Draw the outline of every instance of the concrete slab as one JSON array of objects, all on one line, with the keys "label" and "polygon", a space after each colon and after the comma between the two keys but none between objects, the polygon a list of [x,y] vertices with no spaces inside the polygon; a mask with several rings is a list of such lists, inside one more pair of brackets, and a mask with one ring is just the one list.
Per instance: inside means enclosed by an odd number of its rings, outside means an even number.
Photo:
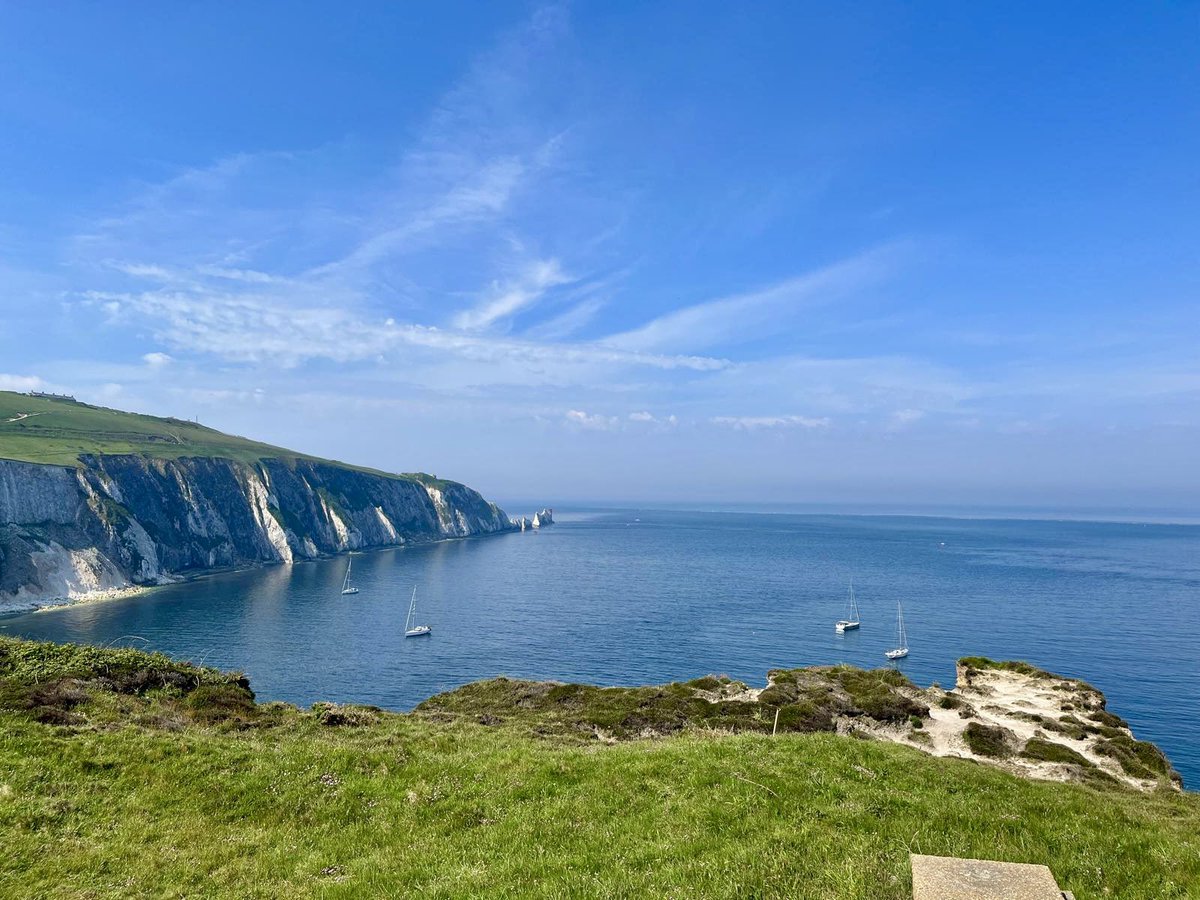
[{"label": "concrete slab", "polygon": [[911,854],[914,900],[1063,900],[1064,896],[1048,867],[1039,865],[965,859]]}]

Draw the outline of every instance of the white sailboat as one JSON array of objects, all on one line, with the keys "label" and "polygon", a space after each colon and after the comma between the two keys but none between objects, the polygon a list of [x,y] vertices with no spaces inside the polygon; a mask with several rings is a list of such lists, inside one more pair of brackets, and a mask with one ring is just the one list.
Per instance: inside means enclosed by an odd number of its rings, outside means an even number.
[{"label": "white sailboat", "polygon": [[835,629],[837,633],[842,634],[849,630],[857,629],[861,626],[860,616],[851,582],[849,590],[849,594],[847,610],[847,617],[836,622]]},{"label": "white sailboat", "polygon": [[359,593],[359,589],[350,585],[352,562],[352,558],[348,558],[348,563],[341,595],[350,595]]},{"label": "white sailboat", "polygon": [[890,660],[896,660],[907,656],[909,652],[902,612],[901,604],[897,600],[897,608],[898,612],[897,623],[897,633],[898,643],[896,648],[885,652],[885,656]]},{"label": "white sailboat", "polygon": [[404,635],[406,638],[422,636],[431,634],[431,627],[427,625],[423,625],[413,626],[412,624],[415,613],[416,597],[417,588],[414,585],[414,588],[406,622]]}]

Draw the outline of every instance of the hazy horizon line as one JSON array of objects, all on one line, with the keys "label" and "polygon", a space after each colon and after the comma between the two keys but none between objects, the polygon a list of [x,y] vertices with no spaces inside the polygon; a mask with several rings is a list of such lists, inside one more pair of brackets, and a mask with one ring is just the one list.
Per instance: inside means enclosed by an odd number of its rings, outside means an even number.
[{"label": "hazy horizon line", "polygon": [[544,501],[530,502],[526,499],[506,499],[494,501],[507,512],[526,507],[532,510],[548,506],[566,512],[623,511],[643,512],[647,511],[779,515],[924,518],[937,519],[1060,522],[1084,522],[1100,524],[1134,524],[1200,527],[1200,513],[1161,507],[1133,507],[1003,506],[983,504],[926,505],[906,503],[782,503],[727,501],[700,501],[570,500],[556,501],[560,506]]}]

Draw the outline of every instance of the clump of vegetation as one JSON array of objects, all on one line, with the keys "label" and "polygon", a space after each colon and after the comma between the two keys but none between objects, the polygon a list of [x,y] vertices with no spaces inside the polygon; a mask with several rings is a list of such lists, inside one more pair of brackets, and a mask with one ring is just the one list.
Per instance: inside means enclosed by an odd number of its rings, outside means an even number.
[{"label": "clump of vegetation", "polygon": [[1106,727],[1116,729],[1125,729],[1130,728],[1128,724],[1123,718],[1103,709],[1093,710],[1088,713],[1088,718]]},{"label": "clump of vegetation", "polygon": [[22,712],[43,724],[84,725],[92,718],[104,720],[127,713],[129,709],[108,699],[114,695],[141,698],[152,704],[177,710],[197,723],[212,724],[222,721],[244,726],[261,718],[245,676],[179,662],[164,655],[127,648],[102,648],[83,645],[42,643],[0,637],[0,708]]},{"label": "clump of vegetation", "polygon": [[254,723],[258,718],[258,708],[249,689],[234,683],[203,685],[188,693],[184,701],[184,706],[196,722],[204,724],[229,724],[238,727],[246,727]]},{"label": "clump of vegetation", "polygon": [[1045,721],[1043,716],[1023,710],[1011,710],[1009,714],[1014,717],[1035,724],[1041,724]]},{"label": "clump of vegetation", "polygon": [[1088,736],[1089,730],[1083,722],[1073,715],[1063,715],[1056,721],[1047,717],[1042,724],[1045,729],[1051,731],[1062,734],[1076,740],[1083,740]]},{"label": "clump of vegetation", "polygon": [[341,705],[325,702],[318,702],[311,707],[319,724],[328,727],[364,727],[377,723],[383,711],[376,706]]},{"label": "clump of vegetation", "polygon": [[864,671],[845,666],[770,671],[770,685],[753,700],[746,698],[747,685],[724,676],[709,676],[687,682],[648,687],[604,688],[586,685],[543,683],[503,679],[478,682],[424,701],[416,710],[421,714],[441,718],[458,717],[482,721],[482,717],[498,717],[545,735],[602,736],[621,739],[670,735],[691,728],[762,732],[833,731],[838,717],[864,717],[892,725],[928,717],[928,707],[906,695],[918,689],[900,673],[890,669]]},{"label": "clump of vegetation", "polygon": [[914,717],[924,718],[928,716],[928,707],[905,694],[902,689],[912,689],[916,687],[903,674],[894,669],[861,670],[846,666],[839,666],[834,669],[838,682],[862,713],[878,721],[890,723],[899,723]]},{"label": "clump of vegetation", "polygon": [[977,755],[1000,759],[1009,757],[1013,754],[1014,737],[1010,731],[998,726],[990,726],[977,722],[971,721],[964,732],[964,738],[970,750]]},{"label": "clump of vegetation", "polygon": [[985,657],[974,656],[960,658],[957,664],[970,672],[975,672],[988,669],[995,670],[1011,671],[1027,676],[1041,678],[1056,678],[1059,677],[1023,661],[998,661]]},{"label": "clump of vegetation", "polygon": [[963,669],[968,683],[978,673],[985,670],[1011,671],[1029,677],[1040,679],[1062,681],[1054,688],[1064,690],[1080,690],[1100,694],[1094,687],[1078,679],[1067,679],[1023,661],[998,661],[985,657],[974,656],[959,658],[958,665]]},{"label": "clump of vegetation", "polygon": [[87,645],[47,643],[0,637],[0,678],[24,684],[38,684],[49,680],[65,678],[103,680],[113,689],[128,693],[141,693],[152,688],[170,685],[183,688],[237,680],[248,688],[250,684],[241,676],[177,661],[161,653],[152,653],[130,648],[103,648]]},{"label": "clump of vegetation", "polygon": [[1020,756],[1032,760],[1046,762],[1072,764],[1084,768],[1095,768],[1093,763],[1074,750],[1064,745],[1039,738],[1031,738],[1022,750]]},{"label": "clump of vegetation", "polygon": [[[1107,738],[1118,739],[1129,736],[1122,728],[1106,724],[1098,724],[1094,722],[1086,722],[1073,715],[1069,714],[1056,719],[1044,718],[1041,725],[1047,730],[1063,734],[1075,740],[1081,740],[1093,735],[1100,735]],[[1104,721],[1117,721],[1124,722],[1119,717],[1114,716]]]},{"label": "clump of vegetation", "polygon": [[961,708],[964,704],[962,698],[954,694],[946,693],[937,701],[940,708],[949,710]]},{"label": "clump of vegetation", "polygon": [[923,719],[919,716],[914,715],[910,717],[910,724],[913,729],[923,729],[924,725]]},{"label": "clump of vegetation", "polygon": [[1160,749],[1152,743],[1137,740],[1123,733],[1118,737],[1101,738],[1095,745],[1095,752],[1115,759],[1125,773],[1133,777],[1147,780],[1166,779],[1177,783],[1182,780]]}]

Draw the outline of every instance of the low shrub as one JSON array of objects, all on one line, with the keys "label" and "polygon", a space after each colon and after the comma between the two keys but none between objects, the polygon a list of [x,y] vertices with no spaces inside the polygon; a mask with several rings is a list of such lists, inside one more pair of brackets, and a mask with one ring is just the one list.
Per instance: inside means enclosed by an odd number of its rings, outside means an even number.
[{"label": "low shrub", "polygon": [[361,727],[371,725],[377,722],[382,712],[378,707],[366,706],[342,706],[337,704],[325,702],[320,702],[313,705],[312,709],[319,723],[327,727]]},{"label": "low shrub", "polygon": [[1088,718],[1095,722],[1113,729],[1124,729],[1129,727],[1127,722],[1119,716],[1105,710],[1102,709],[1093,711],[1088,714]]},{"label": "low shrub", "polygon": [[189,693],[184,702],[184,707],[193,720],[203,724],[223,724],[246,725],[252,723],[257,717],[257,709],[252,692],[238,684],[232,683],[203,685]]},{"label": "low shrub", "polygon": [[1095,745],[1095,752],[1115,759],[1120,765],[1123,771],[1135,778],[1150,780],[1165,778],[1178,782],[1180,778],[1160,749],[1152,743],[1140,741],[1124,735],[1116,738],[1101,738]]},{"label": "low shrub", "polygon": [[1061,744],[1038,738],[1032,738],[1027,742],[1020,755],[1025,758],[1037,761],[1072,764],[1085,768],[1094,767],[1093,763],[1074,750]]},{"label": "low shrub", "polygon": [[989,726],[976,722],[970,722],[964,732],[964,738],[971,751],[975,754],[992,758],[1006,758],[1012,755],[1013,750],[1011,733],[1006,729],[996,726]]}]

